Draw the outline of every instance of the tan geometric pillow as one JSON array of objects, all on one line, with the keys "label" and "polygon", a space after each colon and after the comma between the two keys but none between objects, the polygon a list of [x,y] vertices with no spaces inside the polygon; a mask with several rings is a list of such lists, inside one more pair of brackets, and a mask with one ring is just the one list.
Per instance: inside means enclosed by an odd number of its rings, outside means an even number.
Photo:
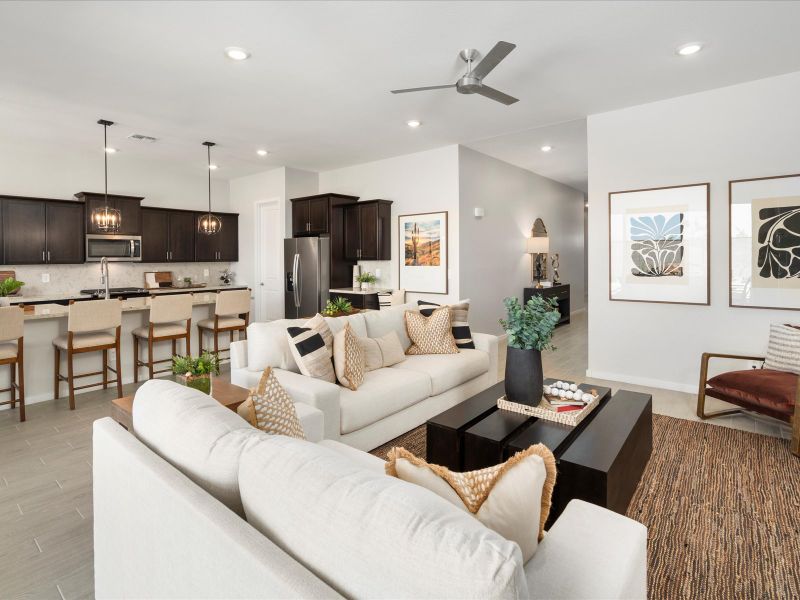
[{"label": "tan geometric pillow", "polygon": [[[388,455],[389,460],[385,467],[387,474],[427,488],[456,506],[471,513],[486,526],[506,538],[519,544],[525,563],[531,558],[544,534],[544,526],[550,511],[552,493],[556,477],[555,459],[551,451],[541,443],[516,454],[504,463],[484,469],[462,473],[453,472],[442,466],[429,464],[403,448],[393,448]],[[536,498],[542,499],[537,504]]]},{"label": "tan geometric pillow", "polygon": [[344,328],[335,335],[333,341],[333,352],[334,366],[337,378],[342,385],[354,391],[363,383],[366,370],[365,354],[358,337],[353,331],[348,322]]},{"label": "tan geometric pillow", "polygon": [[247,399],[237,410],[238,414],[247,420],[253,426],[270,434],[283,435],[300,439],[306,439],[293,402],[290,396],[281,386],[271,368],[267,368],[262,374],[257,388],[252,389]]},{"label": "tan geometric pillow", "polygon": [[452,334],[451,325],[450,308],[445,306],[434,310],[428,318],[419,312],[411,311],[405,311],[405,320],[407,332],[412,344],[405,353],[409,355],[444,354],[451,354],[460,353]]},{"label": "tan geometric pillow", "polygon": [[308,328],[320,334],[330,354],[332,355],[333,335],[329,326],[325,319],[321,314],[318,313],[302,326]]}]

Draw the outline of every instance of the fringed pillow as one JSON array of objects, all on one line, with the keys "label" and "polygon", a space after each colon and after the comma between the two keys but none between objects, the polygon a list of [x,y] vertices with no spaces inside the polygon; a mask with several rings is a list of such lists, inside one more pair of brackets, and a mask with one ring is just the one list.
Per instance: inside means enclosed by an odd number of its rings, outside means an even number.
[{"label": "fringed pillow", "polygon": [[403,448],[394,448],[390,451],[385,469],[387,474],[427,488],[456,506],[472,514],[483,524],[507,539],[515,542],[520,546],[524,562],[528,561],[534,554],[544,534],[544,526],[550,511],[552,493],[556,478],[555,460],[551,451],[541,443],[517,453],[504,463],[484,469],[462,473],[453,472],[442,466],[429,464]]}]

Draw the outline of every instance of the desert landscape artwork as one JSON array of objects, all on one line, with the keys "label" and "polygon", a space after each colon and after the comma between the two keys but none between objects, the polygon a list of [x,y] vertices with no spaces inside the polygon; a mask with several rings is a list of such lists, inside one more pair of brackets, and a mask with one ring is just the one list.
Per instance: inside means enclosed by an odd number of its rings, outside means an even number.
[{"label": "desert landscape artwork", "polygon": [[405,251],[405,266],[439,266],[441,262],[442,223],[440,219],[429,219],[427,220],[409,221],[404,223],[405,231],[404,243]]}]

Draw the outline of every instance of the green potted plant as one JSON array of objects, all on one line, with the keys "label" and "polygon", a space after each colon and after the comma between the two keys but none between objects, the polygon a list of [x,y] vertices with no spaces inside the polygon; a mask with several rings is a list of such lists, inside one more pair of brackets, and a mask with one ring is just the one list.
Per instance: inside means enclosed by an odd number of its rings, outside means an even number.
[{"label": "green potted plant", "polygon": [[547,349],[556,349],[552,344],[553,331],[560,318],[556,299],[545,299],[540,296],[533,296],[523,307],[517,298],[505,298],[504,303],[507,313],[507,319],[501,319],[500,323],[508,337],[508,345],[505,376],[505,386],[506,398],[513,402],[535,406],[541,401],[543,388],[543,378],[541,352]]},{"label": "green potted plant", "polygon": [[219,359],[216,354],[205,350],[199,357],[193,357],[190,355],[183,356],[177,355],[173,357],[173,371],[178,377],[179,381],[185,385],[199,390],[207,394],[211,395],[211,375],[219,375]]},{"label": "green potted plant", "polygon": [[357,276],[357,280],[361,285],[361,289],[368,290],[377,280],[375,275],[369,272],[364,272]]},{"label": "green potted plant", "polygon": [[326,316],[335,317],[350,314],[353,310],[351,302],[343,297],[338,297],[331,300],[328,300],[322,314]]},{"label": "green potted plant", "polygon": [[9,277],[0,281],[0,306],[9,306],[10,304],[8,297],[15,294],[25,283],[17,280],[13,277]]}]

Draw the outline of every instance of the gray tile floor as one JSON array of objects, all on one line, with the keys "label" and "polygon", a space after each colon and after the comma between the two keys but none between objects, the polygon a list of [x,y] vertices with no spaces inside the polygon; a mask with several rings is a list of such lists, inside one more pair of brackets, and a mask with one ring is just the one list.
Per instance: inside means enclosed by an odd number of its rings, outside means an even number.
[{"label": "gray tile floor", "polygon": [[[95,419],[109,415],[113,390],[101,390],[77,396],[77,410],[69,411],[66,399],[29,405],[27,422],[19,424],[17,411],[0,410],[0,598],[72,599],[93,597],[91,426]],[[548,376],[579,381],[586,381],[586,314],[578,312],[570,325],[559,328],[556,333],[557,352],[544,354],[544,368]],[[695,395],[597,380],[589,381],[616,389],[622,387],[654,394],[654,412],[694,420]],[[717,424],[775,436],[788,437],[788,427],[770,419],[750,416],[737,416],[713,421]],[[133,393],[137,386],[132,384],[124,387],[125,394]],[[500,372],[505,368],[501,359]]]}]

